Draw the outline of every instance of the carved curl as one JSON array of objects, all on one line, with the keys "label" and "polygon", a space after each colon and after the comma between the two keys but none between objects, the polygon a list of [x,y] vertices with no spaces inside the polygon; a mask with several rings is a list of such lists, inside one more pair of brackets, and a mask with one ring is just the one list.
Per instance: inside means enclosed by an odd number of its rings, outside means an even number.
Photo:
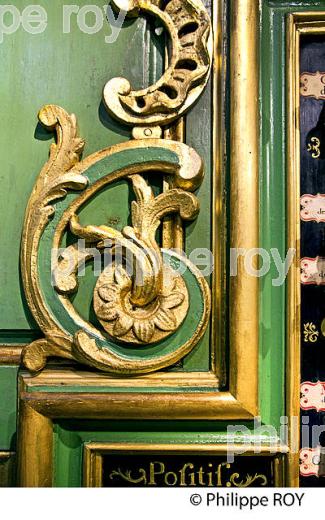
[{"label": "carved curl", "polygon": [[146,89],[133,91],[129,81],[123,78],[114,78],[105,85],[103,96],[107,109],[113,116],[126,123],[134,125],[165,125],[178,118],[193,105],[205,88],[209,75],[212,59],[212,30],[210,18],[201,0],[113,0],[118,9],[126,10],[129,16],[137,16],[141,13],[147,13],[159,19],[168,32],[171,39],[171,54],[168,68],[161,78],[153,85]]}]

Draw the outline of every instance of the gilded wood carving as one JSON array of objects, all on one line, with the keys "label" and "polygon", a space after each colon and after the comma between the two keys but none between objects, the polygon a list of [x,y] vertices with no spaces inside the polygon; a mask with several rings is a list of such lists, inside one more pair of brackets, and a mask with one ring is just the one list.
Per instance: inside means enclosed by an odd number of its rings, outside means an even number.
[{"label": "gilded wood carving", "polygon": [[[70,358],[112,373],[129,375],[153,372],[177,362],[192,350],[205,332],[210,313],[210,290],[200,272],[179,252],[162,249],[157,240],[157,231],[165,215],[176,214],[183,220],[194,220],[199,211],[199,202],[194,192],[202,182],[204,168],[200,156],[185,144],[161,138],[162,132],[160,127],[177,118],[194,103],[206,84],[211,66],[211,51],[212,31],[209,16],[200,1],[157,1],[134,0],[127,2],[127,10],[131,16],[143,11],[162,19],[172,39],[172,57],[169,68],[157,84],[142,92],[133,92],[127,81],[119,78],[111,81],[103,88],[105,104],[112,115],[134,126],[132,141],[101,150],[81,161],[84,142],[77,134],[75,117],[58,106],[50,105],[41,108],[38,119],[46,128],[56,133],[56,143],[51,146],[50,157],[39,176],[27,207],[22,242],[21,259],[23,283],[28,304],[45,337],[27,346],[22,356],[26,367],[35,372],[44,367],[49,356]],[[131,209],[131,224],[120,231],[106,225],[81,225],[79,211],[97,192],[121,179],[127,179],[135,194]],[[73,306],[73,296],[79,289],[79,265],[90,260],[94,250],[100,255],[109,252],[111,260],[99,275],[93,294],[93,306],[98,325],[83,319]],[[171,189],[155,197],[143,174],[151,175],[153,171],[174,180]],[[64,236],[68,229],[74,243],[64,245]],[[125,2],[115,1],[116,6],[125,8]],[[86,245],[80,249],[80,239]]]}]

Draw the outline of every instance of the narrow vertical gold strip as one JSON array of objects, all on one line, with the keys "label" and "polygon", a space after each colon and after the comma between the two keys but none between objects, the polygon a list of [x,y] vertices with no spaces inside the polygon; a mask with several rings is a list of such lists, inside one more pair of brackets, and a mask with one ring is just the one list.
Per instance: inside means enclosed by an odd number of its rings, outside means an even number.
[{"label": "narrow vertical gold strip", "polygon": [[278,455],[280,456],[275,457],[273,462],[274,482],[274,487],[285,487],[285,477],[284,479],[285,474],[285,470],[284,459],[283,455]]},{"label": "narrow vertical gold strip", "polygon": [[[231,105],[230,124],[231,146],[230,150],[231,184],[230,206],[231,214],[230,234],[231,248],[247,250],[259,247],[259,84],[259,56],[258,49],[259,27],[259,0],[232,0],[231,5],[231,33],[232,37],[230,57],[231,79]],[[230,277],[230,355],[235,354],[230,367],[230,390],[244,406],[248,410],[255,416],[258,409],[258,350],[259,328],[259,287],[258,278],[249,274],[245,268],[243,258],[239,256],[237,276]]]},{"label": "narrow vertical gold strip", "polygon": [[299,49],[300,38],[295,19],[295,15],[289,15],[287,26],[287,69],[288,95],[287,112],[288,128],[287,132],[288,140],[287,152],[288,202],[288,247],[296,250],[295,260],[288,273],[288,293],[287,336],[287,409],[289,433],[289,444],[290,452],[288,456],[287,485],[294,487],[299,486],[299,427],[300,405],[299,401],[300,391],[300,280],[300,268],[299,264],[300,254],[300,129],[300,121],[299,74],[300,70]]},{"label": "narrow vertical gold strip", "polygon": [[91,444],[90,446],[86,445],[84,449],[83,472],[83,487],[103,487],[103,461],[102,452],[91,449]]},{"label": "narrow vertical gold strip", "polygon": [[22,400],[19,411],[19,428],[18,437],[19,441],[18,450],[18,483],[20,487],[52,487],[52,461],[53,439],[53,425],[51,420],[37,412]]},{"label": "narrow vertical gold strip", "polygon": [[224,170],[225,142],[225,129],[224,110],[226,67],[227,66],[224,49],[225,0],[217,0],[213,6],[214,50],[213,75],[213,137],[212,144],[213,158],[212,169],[213,173],[212,178],[212,250],[214,257],[214,267],[212,279],[212,295],[211,346],[211,368],[218,378],[220,387],[224,387],[227,381],[225,347],[225,308],[226,272],[225,268],[226,260],[227,227],[224,194],[224,184],[225,174]]}]

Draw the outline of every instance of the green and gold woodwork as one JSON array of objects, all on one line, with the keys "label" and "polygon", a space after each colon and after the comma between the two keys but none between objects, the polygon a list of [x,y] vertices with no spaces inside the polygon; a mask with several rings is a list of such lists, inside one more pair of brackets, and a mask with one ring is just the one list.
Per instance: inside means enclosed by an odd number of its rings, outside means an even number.
[{"label": "green and gold woodwork", "polygon": [[[16,479],[12,469],[0,473],[5,482],[22,486],[203,485],[250,486],[297,485],[298,457],[291,438],[280,437],[281,416],[299,414],[299,364],[292,357],[300,327],[293,320],[297,267],[293,266],[287,286],[274,287],[274,267],[262,280],[248,274],[240,257],[237,276],[230,276],[230,249],[277,248],[282,258],[294,240],[295,194],[287,193],[286,146],[286,34],[284,22],[288,13],[315,8],[310,2],[262,2],[246,0],[186,3],[191,27],[182,32],[171,15],[178,2],[134,1],[116,41],[107,45],[108,23],[96,35],[83,33],[72,16],[70,33],[62,33],[62,2],[39,2],[49,13],[46,32],[30,36],[22,28],[4,38],[0,55],[1,70],[9,71],[1,77],[2,202],[0,208],[3,225],[0,284],[0,386],[8,397],[0,406],[0,456],[7,460],[17,452]],[[107,238],[131,250],[132,259],[144,251],[150,275],[143,292],[125,274],[108,270],[96,278],[93,262],[87,262],[84,277],[62,278],[59,264],[52,284],[51,253],[53,246],[72,251],[78,237],[97,248]],[[184,251],[188,258],[196,247],[213,251],[213,275],[205,277],[175,249]],[[184,59],[178,36],[187,38],[200,28],[206,36],[204,48]],[[114,300],[119,314],[112,312],[112,286],[115,295],[128,293],[137,315],[120,300]],[[161,288],[168,268],[175,282],[164,295]],[[236,453],[233,463],[226,462],[226,445],[230,438]],[[150,272],[151,263],[158,258],[158,275]],[[182,277],[173,276],[178,263],[184,266]],[[175,46],[167,54],[168,33]],[[230,436],[230,425],[243,429]],[[16,4],[21,10],[29,4],[25,0]],[[261,445],[260,453],[254,453],[253,444]],[[149,247],[157,251],[153,261]]]}]

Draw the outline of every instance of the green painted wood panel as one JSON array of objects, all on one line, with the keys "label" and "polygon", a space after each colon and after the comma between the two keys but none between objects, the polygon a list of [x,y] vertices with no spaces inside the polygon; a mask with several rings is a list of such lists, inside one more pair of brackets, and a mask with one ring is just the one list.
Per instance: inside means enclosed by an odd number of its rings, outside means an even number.
[{"label": "green painted wood panel", "polygon": [[16,439],[16,419],[17,411],[16,413],[17,401],[17,383],[18,367],[8,366],[1,366],[0,369],[0,445],[0,451],[12,451],[15,449]]},{"label": "green painted wood panel", "polygon": [[[185,225],[185,252],[190,259],[192,254],[200,255],[204,264],[208,253],[212,251],[212,213],[213,209],[212,204],[213,188],[212,177],[218,173],[214,169],[212,149],[213,149],[213,115],[212,111],[213,101],[212,80],[211,80],[202,96],[196,105],[191,111],[186,118],[186,141],[188,145],[194,147],[204,160],[205,170],[205,179],[198,191],[201,209],[197,219],[192,223]],[[187,358],[186,369],[190,371],[200,370],[204,371],[209,369],[209,356],[210,348],[212,348],[210,333],[210,326],[207,330],[203,339],[200,343]],[[209,263],[201,266],[197,265],[199,269],[204,270],[209,267]],[[206,279],[211,284],[212,275],[207,275]],[[203,250],[202,253],[194,252],[199,249]]]},{"label": "green painted wood panel", "polygon": [[[148,60],[143,41],[148,38],[146,23],[142,20],[126,23],[116,43],[109,45],[104,43],[105,29],[94,37],[75,30],[72,36],[60,33],[63,0],[50,4],[42,0],[39,4],[46,7],[49,14],[49,24],[46,33],[31,37],[21,30],[7,37],[0,48],[0,69],[7,72],[0,78],[0,93],[2,101],[0,108],[1,194],[0,217],[3,223],[0,282],[0,317],[1,341],[8,342],[23,338],[27,342],[35,327],[25,307],[20,287],[18,265],[19,244],[24,208],[36,177],[47,157],[51,137],[37,125],[36,114],[41,105],[49,102],[59,104],[78,115],[80,132],[87,142],[86,155],[100,148],[131,138],[129,130],[112,122],[105,114],[100,103],[102,87],[109,77],[125,74],[139,86],[153,81],[161,66],[161,55],[158,43],[148,41],[151,49]],[[325,8],[325,0],[317,3],[262,1],[261,65],[261,105],[260,222],[261,226],[260,245],[266,249],[277,248],[283,259],[286,253],[286,236],[285,101],[285,19],[288,12],[299,10]],[[225,442],[228,425],[216,422],[204,423],[180,422],[171,424],[158,422],[150,427],[147,422],[94,424],[86,430],[85,425],[70,422],[55,426],[56,485],[80,485],[82,444],[89,441],[156,440],[175,442]],[[280,417],[284,412],[285,366],[285,286],[273,287],[272,280],[277,276],[274,267],[269,275],[261,280],[260,355],[260,407],[263,424],[278,426]],[[187,142],[201,152],[206,164],[206,180],[199,192],[202,208],[198,221],[187,227],[187,252],[198,246],[209,248],[211,243],[211,181],[216,172],[212,172],[211,89],[208,89],[187,119]],[[96,199],[83,213],[84,220],[115,220],[120,228],[128,219],[128,208],[123,209],[130,196],[125,182],[114,187],[114,192],[102,194],[108,200],[103,207]],[[4,367],[0,370],[0,384],[10,397],[0,410],[0,419],[6,426],[0,429],[0,449],[10,449],[15,429],[16,368]],[[209,343],[207,334],[203,343],[186,361],[185,370],[207,370]],[[28,4],[24,1],[20,1],[19,8]],[[254,425],[245,423],[251,432]],[[87,0],[88,5],[96,1]]]},{"label": "green painted wood panel", "polygon": [[[278,24],[271,26],[274,22],[273,15],[268,7],[267,2],[262,2],[262,12],[261,65],[261,138],[260,171],[260,199],[261,203],[260,224],[260,246],[270,254],[271,248],[277,249],[282,259],[286,254],[286,238],[285,234],[286,220],[286,166],[284,117],[286,109],[284,91],[285,61],[285,51],[283,29],[283,19],[277,19]],[[284,397],[285,393],[284,382],[285,347],[285,285],[278,287],[272,286],[272,280],[277,277],[275,265],[272,261],[271,271],[261,280],[260,289],[260,303],[261,307],[260,322],[260,367],[261,389],[260,395],[261,411],[264,421],[273,424],[278,424],[281,416],[284,412]]]}]

